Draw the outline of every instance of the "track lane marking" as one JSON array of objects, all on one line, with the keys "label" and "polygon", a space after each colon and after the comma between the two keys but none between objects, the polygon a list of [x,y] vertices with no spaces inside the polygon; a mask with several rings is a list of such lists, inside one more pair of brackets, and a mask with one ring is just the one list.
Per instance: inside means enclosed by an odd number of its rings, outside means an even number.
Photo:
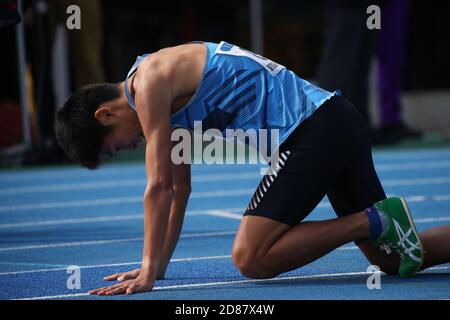
[{"label": "track lane marking", "polygon": [[[364,275],[371,275],[374,273],[369,273],[365,271],[353,272],[337,273],[323,274],[312,275],[279,277],[270,279],[251,279],[227,281],[210,282],[179,285],[173,285],[156,287],[151,291],[161,291],[178,289],[199,288],[215,286],[224,286],[257,283],[275,283],[290,280],[313,279],[336,277],[344,277]],[[89,296],[89,293],[80,293],[76,294],[68,294],[48,296],[34,297],[15,299],[18,300],[36,300],[57,299],[61,299],[75,297]],[[450,265],[445,267],[430,268],[426,270],[445,270],[450,269]],[[423,271],[420,273],[433,273],[431,272]],[[378,272],[383,276],[386,275],[382,272]]]},{"label": "track lane marking", "polygon": [[[51,202],[33,203],[16,205],[0,206],[0,213],[4,212],[9,213],[19,211],[66,208],[69,207],[79,207],[94,206],[137,203],[142,203],[142,196],[134,196],[130,197],[119,197],[83,200],[69,201],[61,201]],[[209,191],[192,192],[190,198],[193,199],[219,198],[224,197],[250,196],[254,194],[255,190],[254,188],[243,188],[241,189]],[[445,194],[443,195],[430,195],[404,196],[408,202],[436,201],[450,201],[450,194]],[[444,183],[450,183],[450,177],[448,178],[437,178],[441,182],[448,181]],[[329,205],[329,203],[325,202],[318,205]],[[427,182],[431,182],[428,178]],[[426,183],[427,185],[434,183]]]},{"label": "track lane marking", "polygon": [[[44,244],[30,245],[0,248],[0,252],[12,251],[44,249],[51,248],[70,247],[77,246],[98,245],[111,244],[135,242],[143,240],[143,237],[134,237],[132,238],[95,240],[83,241],[68,242]],[[216,232],[210,232],[187,234],[181,234],[180,238],[209,237],[214,236],[229,235],[237,233],[235,231],[220,231]],[[237,214],[220,210],[209,210],[210,212],[206,211],[202,214],[218,217],[221,217],[236,220],[242,220],[242,215]],[[432,218],[415,219],[415,224],[422,223],[429,223],[450,221],[450,217],[436,217]]]},{"label": "track lane marking", "polygon": [[[143,213],[128,213],[130,214],[118,215],[111,215],[97,216],[81,218],[57,219],[43,220],[39,220],[24,222],[17,222],[6,223],[0,224],[0,229],[22,228],[29,227],[45,226],[56,225],[62,225],[79,224],[86,223],[105,222],[116,221],[139,220],[143,220]],[[187,210],[186,216],[195,216],[202,215],[211,210],[203,209],[199,209],[197,210]],[[225,211],[230,212],[240,212],[244,209],[240,208],[226,208]]]},{"label": "track lane marking", "polygon": [[[52,184],[48,184],[20,187],[14,187],[0,188],[0,195],[9,195],[33,193],[54,192],[58,192],[76,190],[84,190],[101,189],[123,187],[140,187],[145,188],[146,178],[137,178],[135,179],[120,179],[72,183]],[[245,180],[260,179],[261,176],[257,170],[251,171],[238,172],[230,174],[221,173],[199,174],[192,176],[192,182],[234,181]],[[416,169],[424,170],[435,169],[450,168],[450,161],[430,161],[432,162],[407,164],[386,164],[376,166],[377,172],[390,171],[396,171]],[[394,185],[401,185],[409,182],[400,179],[392,181]],[[423,178],[417,179],[421,183],[426,183],[427,179],[443,179],[441,178]],[[420,181],[425,179],[425,182]]]}]

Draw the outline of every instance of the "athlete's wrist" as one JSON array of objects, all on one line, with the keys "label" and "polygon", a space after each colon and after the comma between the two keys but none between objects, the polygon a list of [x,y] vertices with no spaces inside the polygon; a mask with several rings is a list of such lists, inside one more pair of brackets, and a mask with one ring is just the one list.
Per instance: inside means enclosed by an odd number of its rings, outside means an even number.
[{"label": "athlete's wrist", "polygon": [[150,279],[154,280],[158,276],[160,267],[160,263],[153,263],[149,262],[147,259],[143,259],[141,266],[141,269],[140,276],[145,279]]}]

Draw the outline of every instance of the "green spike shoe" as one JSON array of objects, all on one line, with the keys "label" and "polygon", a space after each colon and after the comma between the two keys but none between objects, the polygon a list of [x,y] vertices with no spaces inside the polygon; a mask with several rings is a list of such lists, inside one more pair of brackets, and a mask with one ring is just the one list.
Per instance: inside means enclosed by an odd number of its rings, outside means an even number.
[{"label": "green spike shoe", "polygon": [[411,277],[415,275],[420,269],[423,263],[424,250],[408,206],[405,199],[401,197],[392,197],[376,203],[374,205],[378,210],[385,214],[388,219],[388,230],[374,242],[376,245],[387,250],[392,249],[396,251],[399,255],[401,260],[399,270],[399,275],[404,278]]}]

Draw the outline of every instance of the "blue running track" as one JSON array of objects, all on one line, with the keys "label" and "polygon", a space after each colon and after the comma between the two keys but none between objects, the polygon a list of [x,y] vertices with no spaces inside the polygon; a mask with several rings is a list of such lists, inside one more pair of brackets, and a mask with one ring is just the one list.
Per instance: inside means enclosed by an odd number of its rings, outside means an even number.
[{"label": "blue running track", "polygon": [[[145,168],[143,163],[109,164],[96,172],[74,167],[63,167],[0,171],[0,299],[269,299],[450,299],[450,264],[441,265],[421,273],[415,278],[405,280],[395,276],[381,275],[381,289],[369,290],[366,285],[368,261],[352,243],[338,249],[309,265],[269,280],[250,280],[241,275],[233,265],[230,257],[232,244],[243,211],[261,177],[257,166],[220,165],[214,166],[193,165],[193,190],[180,240],[166,274],[167,279],[156,281],[154,292],[107,297],[89,296],[86,291],[109,284],[101,280],[104,276],[137,268],[141,257],[143,232],[141,199],[145,184]],[[375,151],[374,158],[378,172],[387,193],[391,195],[403,195],[408,201],[419,231],[435,226],[450,224],[450,149],[430,149],[410,151]],[[307,220],[321,220],[335,217],[326,197]],[[72,265],[80,266],[81,289],[67,289],[68,272],[66,268]]]}]

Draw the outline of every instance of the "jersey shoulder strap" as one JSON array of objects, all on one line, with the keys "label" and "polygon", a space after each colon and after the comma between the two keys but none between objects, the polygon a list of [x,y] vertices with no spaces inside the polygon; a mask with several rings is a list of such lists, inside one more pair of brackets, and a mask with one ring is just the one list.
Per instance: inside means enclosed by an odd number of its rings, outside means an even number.
[{"label": "jersey shoulder strap", "polygon": [[137,70],[139,66],[145,57],[149,56],[151,54],[145,54],[141,56],[138,56],[136,60],[136,61],[128,73],[126,78],[124,87],[126,96],[129,103],[133,109],[136,109],[135,105],[135,101],[128,87],[128,80]]}]

